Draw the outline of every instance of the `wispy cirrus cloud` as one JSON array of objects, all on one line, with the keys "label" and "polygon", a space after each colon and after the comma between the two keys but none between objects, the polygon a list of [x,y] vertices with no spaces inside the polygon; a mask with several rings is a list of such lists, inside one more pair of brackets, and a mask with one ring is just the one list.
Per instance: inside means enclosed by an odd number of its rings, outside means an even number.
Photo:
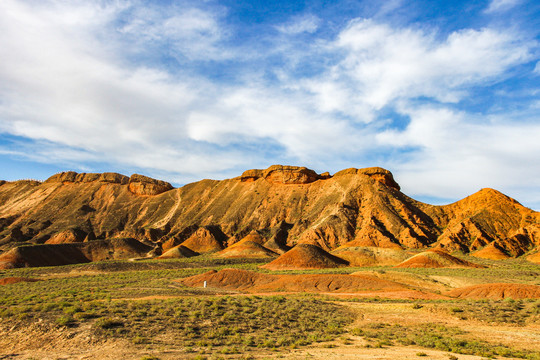
[{"label": "wispy cirrus cloud", "polygon": [[312,33],[316,31],[319,27],[321,20],[317,16],[311,15],[305,15],[301,17],[292,19],[290,22],[280,25],[276,27],[280,32],[290,35],[294,35],[304,33]]},{"label": "wispy cirrus cloud", "polygon": [[501,12],[509,10],[514,7],[521,3],[524,0],[491,0],[486,10],[484,10],[488,13]]}]

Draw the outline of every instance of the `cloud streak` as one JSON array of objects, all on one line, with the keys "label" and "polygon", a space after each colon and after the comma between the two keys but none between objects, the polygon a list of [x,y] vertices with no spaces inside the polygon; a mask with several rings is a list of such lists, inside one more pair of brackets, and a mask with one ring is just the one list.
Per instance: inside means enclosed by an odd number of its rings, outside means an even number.
[{"label": "cloud streak", "polygon": [[487,13],[503,12],[509,10],[522,2],[522,0],[492,0],[486,10]]}]

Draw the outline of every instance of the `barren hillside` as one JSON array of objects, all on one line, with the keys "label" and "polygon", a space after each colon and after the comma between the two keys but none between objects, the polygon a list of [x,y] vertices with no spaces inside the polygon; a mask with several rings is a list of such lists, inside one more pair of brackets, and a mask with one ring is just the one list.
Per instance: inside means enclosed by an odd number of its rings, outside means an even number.
[{"label": "barren hillside", "polygon": [[275,165],[265,170],[248,170],[238,177],[221,181],[203,180],[175,189],[168,183],[138,175],[128,177],[113,173],[95,174],[59,173],[43,182],[31,181],[0,182],[0,249],[5,252],[19,245],[75,243],[116,238],[132,238],[155,248],[156,254],[184,243],[185,247],[197,253],[220,251],[249,235],[257,237],[257,245],[282,254],[297,243],[314,244],[329,252],[340,247],[372,247],[402,249],[441,248],[451,251],[474,252],[489,246],[510,257],[528,254],[540,244],[540,214],[524,207],[516,201],[492,189],[484,189],[458,202],[444,206],[433,206],[416,201],[403,194],[390,172],[382,168],[346,169],[333,175],[316,173],[308,168]]}]

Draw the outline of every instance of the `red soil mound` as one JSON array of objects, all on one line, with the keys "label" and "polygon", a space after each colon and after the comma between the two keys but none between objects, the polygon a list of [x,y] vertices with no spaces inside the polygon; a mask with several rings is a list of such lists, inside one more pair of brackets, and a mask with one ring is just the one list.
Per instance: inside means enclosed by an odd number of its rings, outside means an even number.
[{"label": "red soil mound", "polygon": [[251,292],[272,292],[279,291],[302,292],[316,292],[349,293],[381,291],[397,291],[408,290],[408,288],[398,283],[378,278],[374,276],[364,275],[324,274],[280,275],[263,274],[250,271],[233,269],[225,269],[218,272],[212,271],[202,274],[182,279],[177,281],[187,286],[198,287],[202,287],[205,280],[208,286],[222,289]]},{"label": "red soil mound", "polygon": [[164,259],[183,258],[187,258],[199,255],[199,254],[182,245],[178,245],[178,246],[172,248],[167,251],[157,258],[160,259]]},{"label": "red soil mound", "polygon": [[216,252],[221,250],[224,248],[222,244],[214,235],[211,231],[205,228],[200,228],[185,241],[181,245],[195,252],[200,253]]},{"label": "red soil mound", "polygon": [[35,282],[40,280],[35,279],[20,277],[7,277],[5,278],[1,278],[0,281],[0,285],[6,285],[13,284],[21,282]]},{"label": "red soil mound", "polygon": [[376,266],[397,265],[409,258],[410,254],[404,250],[384,248],[372,247],[349,246],[345,245],[331,252],[334,255],[348,261],[350,266]]},{"label": "red soil mound", "polygon": [[332,268],[343,266],[347,266],[348,262],[340,258],[330,254],[317,246],[309,244],[299,244],[290,250],[271,262],[262,267],[273,270],[288,270],[309,269]]},{"label": "red soil mound", "polygon": [[491,284],[487,284],[477,285],[459,288],[450,291],[446,293],[447,296],[471,299],[501,299],[510,298],[514,299],[535,298],[540,298],[540,286],[536,285],[517,284],[499,283],[493,283]]},{"label": "red soil mound", "polygon": [[483,266],[460,259],[440,250],[432,249],[416,255],[396,266],[398,268],[440,268],[473,267],[478,268]]},{"label": "red soil mound", "polygon": [[488,259],[495,260],[500,260],[509,258],[509,255],[508,255],[503,251],[496,246],[495,246],[494,242],[492,242],[480,250],[475,252],[471,255],[475,257]]},{"label": "red soil mound", "polygon": [[241,242],[244,241],[250,241],[256,243],[260,245],[264,245],[264,244],[267,240],[256,231],[253,231],[239,241]]},{"label": "red soil mound", "polygon": [[265,247],[259,243],[251,240],[247,237],[240,241],[241,242],[236,243],[217,253],[216,256],[222,258],[273,258],[278,256],[278,254]]}]

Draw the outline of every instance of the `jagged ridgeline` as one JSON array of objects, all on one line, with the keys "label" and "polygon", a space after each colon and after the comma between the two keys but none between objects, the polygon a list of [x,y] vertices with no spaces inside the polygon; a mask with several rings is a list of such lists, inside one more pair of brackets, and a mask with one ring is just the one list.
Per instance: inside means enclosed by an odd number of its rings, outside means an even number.
[{"label": "jagged ridgeline", "polygon": [[[57,174],[43,182],[25,180],[0,183],[0,267],[37,266],[142,256],[153,256],[180,257],[208,253],[223,257],[277,257],[298,244],[313,244],[337,257],[342,254],[349,264],[372,262],[384,257],[384,264],[403,261],[402,251],[409,249],[435,248],[450,252],[459,251],[493,259],[523,256],[538,261],[535,253],[540,241],[540,214],[495,190],[484,189],[458,202],[444,206],[434,206],[419,202],[403,194],[390,172],[382,168],[346,169],[331,175],[327,173],[319,174],[304,167],[274,165],[264,170],[248,170],[238,177],[221,181],[203,180],[176,189],[166,182],[135,174],[129,177],[114,173],[95,174],[68,172]],[[58,253],[58,260],[55,264],[49,256],[33,254]]]}]

